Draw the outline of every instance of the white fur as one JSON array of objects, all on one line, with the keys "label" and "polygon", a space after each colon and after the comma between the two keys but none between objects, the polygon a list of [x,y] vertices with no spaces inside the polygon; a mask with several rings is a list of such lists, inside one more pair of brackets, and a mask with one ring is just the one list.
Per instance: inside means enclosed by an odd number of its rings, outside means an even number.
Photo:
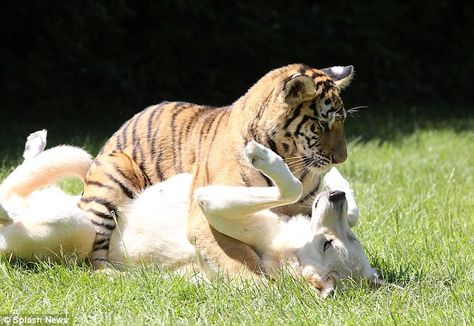
[{"label": "white fur", "polygon": [[345,67],[343,66],[334,66],[330,68],[334,74],[339,75],[343,73]]},{"label": "white fur", "polygon": [[[248,158],[252,165],[270,178],[277,187],[241,187],[213,185],[197,189],[195,193],[195,199],[211,224],[219,231],[252,246],[266,262],[268,274],[281,268],[281,264],[289,261],[293,257],[297,258],[301,274],[322,287],[321,291],[338,280],[350,278],[356,280],[376,278],[376,274],[370,265],[359,243],[350,228],[347,213],[347,202],[345,198],[335,203],[329,199],[329,192],[322,193],[317,197],[311,218],[304,216],[287,217],[274,213],[269,209],[298,201],[302,191],[302,185],[292,174],[279,156],[267,148],[255,142],[250,142],[246,149]],[[326,183],[329,188],[340,186],[345,190],[351,190],[346,180],[335,170],[330,175]],[[325,253],[322,249],[329,238],[333,245]]]},{"label": "white fur", "polygon": [[67,195],[57,187],[53,186],[39,190],[43,186],[57,182],[61,178],[72,176],[83,178],[91,162],[91,156],[84,150],[70,146],[59,146],[42,153],[46,142],[46,130],[30,134],[26,143],[24,156],[26,160],[12,172],[0,186],[0,205],[2,210],[7,212],[8,217],[0,220],[4,225],[0,230],[0,252],[6,252],[27,260],[48,258],[56,260],[60,258],[61,253],[71,254],[76,253],[81,257],[85,257],[92,246],[94,229],[81,210],[77,206],[78,197]]},{"label": "white fur", "polygon": [[124,212],[118,220],[118,226],[112,235],[109,256],[110,261],[122,262],[128,259],[135,262],[140,261],[157,264],[167,267],[177,267],[192,262],[195,257],[195,248],[187,239],[187,215],[188,197],[185,192],[191,188],[192,174],[180,174],[161,183],[151,186],[142,193],[138,197]]},{"label": "white fur", "polygon": [[359,217],[359,211],[356,204],[354,193],[352,188],[348,182],[340,173],[335,167],[332,167],[326,174],[323,179],[323,187],[328,190],[340,190],[345,192],[345,194],[348,206],[348,214],[347,214],[349,226],[352,227],[357,225]]},{"label": "white fur", "polygon": [[[271,208],[295,202],[299,199],[302,189],[301,183],[292,174],[279,156],[258,143],[252,142],[246,147],[246,156],[251,164],[273,180],[275,187],[241,187],[214,185],[196,189],[195,199],[208,219],[218,230],[252,246],[267,263],[266,273],[271,273],[296,260],[296,269],[325,296],[333,291],[336,281],[349,278],[378,280],[348,224],[346,199],[335,204],[330,200],[328,192],[320,194],[311,217],[300,216],[288,217],[272,213]],[[95,234],[94,228],[85,215],[77,206],[78,197],[69,195],[54,187],[39,189],[63,177],[75,175],[83,178],[92,159],[83,149],[68,146],[60,146],[48,150],[26,161],[10,174],[0,187],[0,204],[6,208],[10,219],[0,230],[0,252],[5,252],[24,259],[57,259],[63,254],[84,257],[90,252]],[[125,263],[144,261],[175,268],[195,264],[199,259],[199,254],[187,239],[187,220],[188,194],[192,178],[190,174],[180,174],[144,190],[133,203],[122,211],[111,240],[109,258],[113,262]],[[330,188],[341,186],[350,194],[351,188],[337,171],[330,174],[326,184]],[[332,238],[333,244],[326,252],[322,249],[328,238]]]}]

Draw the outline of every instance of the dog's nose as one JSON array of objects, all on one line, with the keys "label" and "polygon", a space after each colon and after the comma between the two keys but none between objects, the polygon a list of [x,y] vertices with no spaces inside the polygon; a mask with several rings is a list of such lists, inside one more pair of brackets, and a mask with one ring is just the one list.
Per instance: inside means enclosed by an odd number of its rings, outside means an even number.
[{"label": "dog's nose", "polygon": [[337,190],[333,191],[332,190],[329,194],[329,201],[334,202],[341,200],[345,198],[345,192]]}]

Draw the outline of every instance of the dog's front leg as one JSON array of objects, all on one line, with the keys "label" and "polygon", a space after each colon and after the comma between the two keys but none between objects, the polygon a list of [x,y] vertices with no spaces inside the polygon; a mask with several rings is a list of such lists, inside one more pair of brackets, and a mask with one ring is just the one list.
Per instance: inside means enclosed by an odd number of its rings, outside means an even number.
[{"label": "dog's front leg", "polygon": [[334,166],[325,175],[323,179],[323,186],[329,191],[333,190],[337,190],[344,191],[346,198],[348,206],[348,221],[350,228],[356,225],[359,218],[359,212],[355,201],[354,194],[353,190],[349,183]]},{"label": "dog's front leg", "polygon": [[252,141],[246,146],[245,155],[251,165],[263,173],[271,179],[276,186],[274,187],[249,187],[218,185],[212,185],[195,189],[194,198],[206,217],[220,218],[229,220],[242,219],[263,210],[296,202],[300,198],[302,191],[302,187],[301,183],[290,171],[280,156],[262,145]]}]

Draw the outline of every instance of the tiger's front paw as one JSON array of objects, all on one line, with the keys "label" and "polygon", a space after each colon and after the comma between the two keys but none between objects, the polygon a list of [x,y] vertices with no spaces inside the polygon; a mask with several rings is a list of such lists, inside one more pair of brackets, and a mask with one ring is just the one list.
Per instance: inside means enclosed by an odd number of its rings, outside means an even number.
[{"label": "tiger's front paw", "polygon": [[268,148],[252,140],[246,145],[245,152],[245,156],[252,166],[266,174],[270,176],[275,173],[276,173],[285,167],[285,164],[280,156]]}]

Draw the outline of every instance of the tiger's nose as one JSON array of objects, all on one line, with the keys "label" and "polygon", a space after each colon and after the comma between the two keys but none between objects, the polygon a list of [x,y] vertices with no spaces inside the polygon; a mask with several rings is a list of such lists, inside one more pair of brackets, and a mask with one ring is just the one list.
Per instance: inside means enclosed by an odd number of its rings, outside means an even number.
[{"label": "tiger's nose", "polygon": [[338,164],[344,162],[347,158],[347,151],[343,151],[343,152],[336,154],[332,155],[332,163],[334,164]]}]

